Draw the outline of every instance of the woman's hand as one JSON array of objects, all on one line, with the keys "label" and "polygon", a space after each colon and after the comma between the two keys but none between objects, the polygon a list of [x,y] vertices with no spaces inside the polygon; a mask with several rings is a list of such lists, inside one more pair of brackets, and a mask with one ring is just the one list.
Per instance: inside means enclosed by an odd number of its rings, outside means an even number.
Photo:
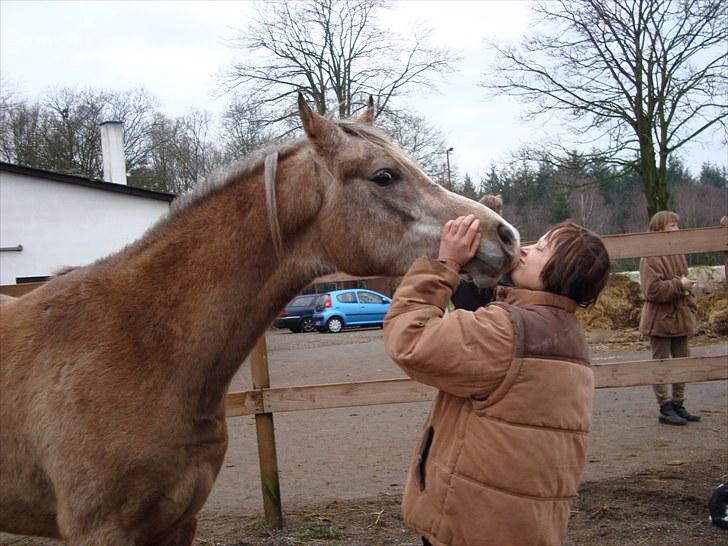
[{"label": "woman's hand", "polygon": [[682,287],[686,290],[690,290],[694,287],[695,283],[695,282],[690,279],[685,277],[681,277],[681,281]]},{"label": "woman's hand", "polygon": [[448,222],[443,226],[438,258],[442,260],[447,260],[456,264],[460,268],[470,261],[476,255],[480,242],[480,221],[472,215],[462,216]]}]

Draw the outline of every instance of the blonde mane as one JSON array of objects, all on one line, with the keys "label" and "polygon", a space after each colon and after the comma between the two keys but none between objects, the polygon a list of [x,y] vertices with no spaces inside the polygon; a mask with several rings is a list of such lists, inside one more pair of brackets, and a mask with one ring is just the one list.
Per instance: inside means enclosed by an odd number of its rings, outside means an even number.
[{"label": "blonde mane", "polygon": [[[244,158],[230,165],[215,171],[191,191],[174,200],[170,209],[169,218],[173,217],[237,180],[263,167],[264,171],[264,187],[269,227],[276,253],[279,257],[283,255],[283,244],[280,226],[278,219],[275,181],[278,161],[302,147],[308,141],[304,136],[287,142],[274,142],[253,152]],[[332,120],[344,131],[386,151],[400,168],[412,170],[424,174],[410,157],[397,146],[393,144],[389,136],[378,128],[352,120]],[[324,165],[320,165],[332,177]]]},{"label": "blonde mane", "polygon": [[283,246],[280,225],[278,219],[275,182],[277,170],[278,156],[278,151],[274,152],[265,157],[264,168],[264,182],[267,212],[270,230],[273,241],[276,254],[279,258],[283,256]]},{"label": "blonde mane", "polygon": [[173,201],[170,212],[173,216],[201,201],[242,177],[251,173],[263,166],[267,157],[272,154],[276,154],[280,158],[285,157],[305,144],[306,139],[302,137],[291,141],[271,143],[253,152],[241,159],[231,164],[213,171],[209,176],[189,192],[181,195]]}]

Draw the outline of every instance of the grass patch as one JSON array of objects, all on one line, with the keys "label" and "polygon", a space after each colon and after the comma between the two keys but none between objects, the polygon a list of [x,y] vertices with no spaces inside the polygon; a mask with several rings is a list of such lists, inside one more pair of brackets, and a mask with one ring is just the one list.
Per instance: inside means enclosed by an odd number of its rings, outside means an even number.
[{"label": "grass patch", "polygon": [[331,540],[338,541],[344,538],[343,532],[334,525],[330,523],[317,520],[309,520],[300,528],[295,531],[294,536],[301,540]]},{"label": "grass patch", "polygon": [[262,531],[267,530],[267,525],[263,518],[256,518],[246,525],[247,528],[252,531]]}]

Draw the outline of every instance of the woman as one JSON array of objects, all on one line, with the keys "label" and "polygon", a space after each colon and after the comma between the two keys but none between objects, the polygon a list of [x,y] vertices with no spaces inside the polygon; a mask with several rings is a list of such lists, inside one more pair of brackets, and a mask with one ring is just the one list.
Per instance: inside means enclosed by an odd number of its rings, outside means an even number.
[{"label": "woman", "polygon": [[[644,257],[640,261],[640,282],[644,303],[639,328],[642,333],[649,337],[653,359],[660,359],[689,357],[688,336],[696,334],[697,327],[695,299],[691,291],[695,283],[686,277],[688,272],[687,261],[683,255]],[[668,395],[668,385],[660,384],[653,387],[659,407],[658,421],[663,424],[676,425],[684,425],[689,421],[699,421],[701,417],[693,415],[684,407],[685,391],[685,383],[674,383],[672,387],[672,396]],[[680,216],[672,211],[660,211],[653,216],[649,224],[649,232],[668,231],[678,231]]]},{"label": "woman", "polygon": [[444,310],[458,282],[458,270],[473,257],[479,245],[478,221],[469,215],[449,222],[444,226],[438,260],[422,257],[413,264],[397,290],[383,328],[386,352],[410,377],[439,389],[411,465],[402,505],[403,519],[422,536],[424,545],[561,545],[566,534],[570,509],[585,462],[594,386],[585,334],[573,312],[578,306],[593,303],[608,279],[609,256],[598,236],[571,222],[554,227],[535,244],[521,248],[519,259],[510,276],[515,287],[499,289],[498,301],[475,311],[457,310],[444,315]]}]

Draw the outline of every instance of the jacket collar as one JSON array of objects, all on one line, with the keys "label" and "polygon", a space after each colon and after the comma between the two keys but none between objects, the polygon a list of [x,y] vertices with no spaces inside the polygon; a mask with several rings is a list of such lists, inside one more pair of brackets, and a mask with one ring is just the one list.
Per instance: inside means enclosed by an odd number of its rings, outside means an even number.
[{"label": "jacket collar", "polygon": [[576,311],[578,304],[573,300],[567,297],[548,292],[506,287],[501,287],[498,292],[498,297],[497,299],[513,305],[544,305],[559,308],[572,313]]}]

